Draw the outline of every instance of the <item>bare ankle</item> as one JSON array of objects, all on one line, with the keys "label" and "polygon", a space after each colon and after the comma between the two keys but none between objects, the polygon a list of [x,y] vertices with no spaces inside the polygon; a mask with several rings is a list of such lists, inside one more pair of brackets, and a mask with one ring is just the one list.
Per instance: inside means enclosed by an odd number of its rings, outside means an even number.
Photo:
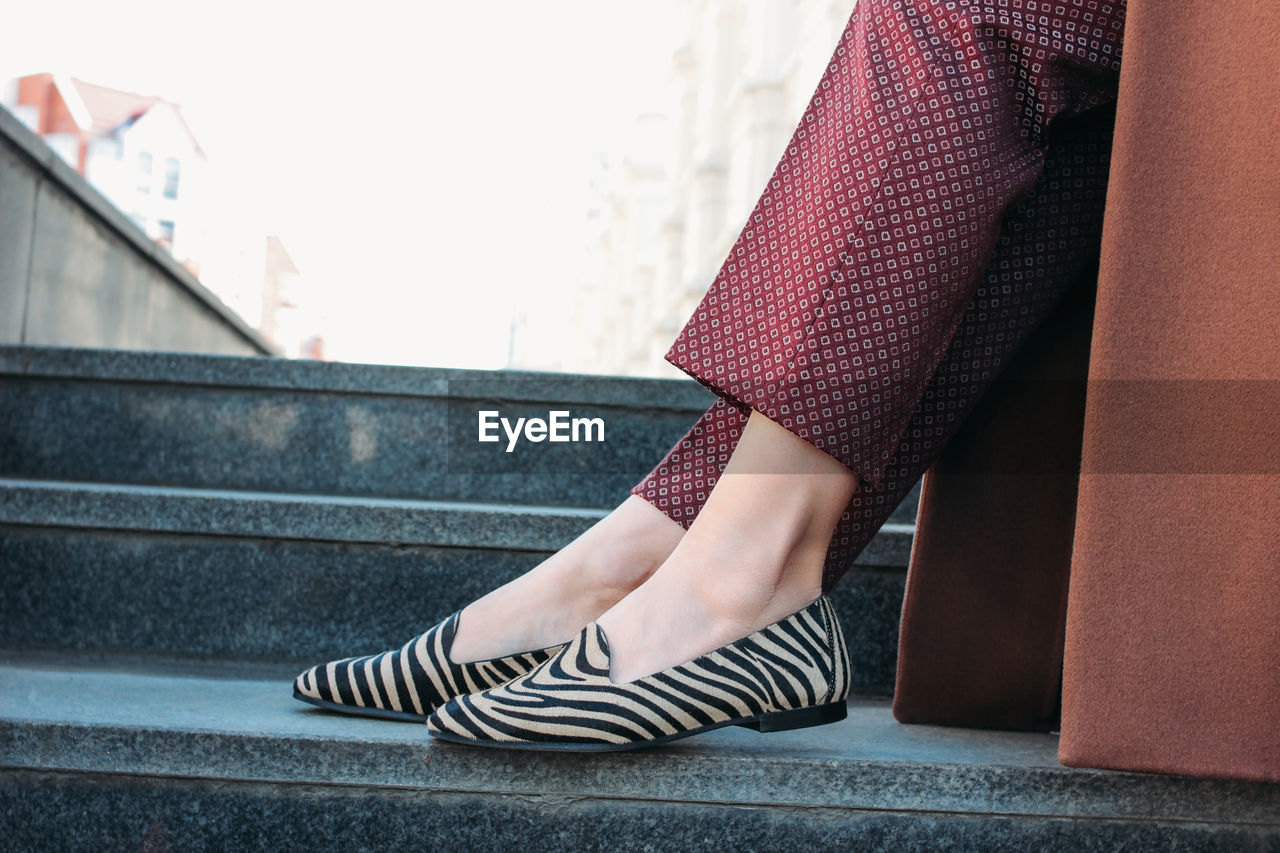
[{"label": "bare ankle", "polygon": [[684,536],[684,528],[641,498],[632,496],[612,513],[567,548],[579,571],[583,572],[582,582],[592,588],[622,597],[643,583],[671,554]]},{"label": "bare ankle", "polygon": [[809,583],[789,575],[780,580],[747,574],[731,583],[722,583],[715,589],[701,595],[700,599],[704,606],[726,624],[745,626],[754,629],[791,614],[809,604],[821,594],[820,582]]},{"label": "bare ankle", "polygon": [[769,557],[756,553],[743,553],[729,545],[723,544],[710,552],[693,547],[677,551],[649,583],[662,597],[687,600],[690,609],[708,622],[730,628],[742,628],[749,632],[803,608],[821,595],[822,555],[793,555],[794,559]]},{"label": "bare ankle", "polygon": [[746,518],[727,516],[714,517],[705,511],[662,569],[682,586],[691,590],[719,613],[742,614],[752,617],[773,612],[789,603],[800,602],[796,609],[810,602],[820,594],[823,568],[830,537],[830,531],[815,530],[802,519],[790,519],[781,515]]},{"label": "bare ankle", "polygon": [[455,640],[456,662],[485,659],[567,641],[580,629],[641,585],[674,549],[685,530],[642,499],[632,498],[561,550],[525,574],[470,604]]}]

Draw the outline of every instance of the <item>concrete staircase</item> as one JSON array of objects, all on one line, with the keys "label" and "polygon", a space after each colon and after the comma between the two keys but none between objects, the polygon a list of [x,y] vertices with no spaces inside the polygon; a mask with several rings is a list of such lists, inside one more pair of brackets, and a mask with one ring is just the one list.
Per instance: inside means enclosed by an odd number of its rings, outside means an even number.
[{"label": "concrete staircase", "polygon": [[[588,757],[488,751],[429,742],[421,726],[343,717],[308,708],[290,697],[288,680],[303,663],[388,648],[541,560],[614,506],[711,401],[694,382],[289,362],[270,359],[15,346],[0,348],[0,795],[0,834],[10,849],[444,847],[586,849],[788,849],[814,845],[882,849],[1165,848],[1280,850],[1280,790],[1273,786],[1067,769],[1057,764],[1055,737],[896,725],[889,712],[898,617],[914,516],[913,494],[842,582],[836,597],[854,654],[857,696],[843,724],[765,736],[745,730],[722,731],[641,753]],[[474,440],[480,407],[515,417],[561,409],[606,421],[604,444],[523,445],[512,454]]]}]

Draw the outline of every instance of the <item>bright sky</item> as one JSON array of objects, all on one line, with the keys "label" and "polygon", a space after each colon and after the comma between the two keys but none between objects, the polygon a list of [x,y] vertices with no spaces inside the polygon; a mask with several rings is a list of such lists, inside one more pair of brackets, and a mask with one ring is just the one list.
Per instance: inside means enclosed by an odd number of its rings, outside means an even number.
[{"label": "bright sky", "polygon": [[593,151],[620,151],[632,116],[660,102],[676,40],[676,0],[515,0],[333,3],[257,0],[177,5],[170,0],[43,0],[8,4],[0,34],[0,80],[47,70],[179,102],[213,163],[244,180],[245,198],[267,231],[280,234],[310,287],[321,288],[346,331],[330,344],[330,358],[497,368],[505,362],[510,317],[526,301],[573,278],[583,253],[586,186]]}]

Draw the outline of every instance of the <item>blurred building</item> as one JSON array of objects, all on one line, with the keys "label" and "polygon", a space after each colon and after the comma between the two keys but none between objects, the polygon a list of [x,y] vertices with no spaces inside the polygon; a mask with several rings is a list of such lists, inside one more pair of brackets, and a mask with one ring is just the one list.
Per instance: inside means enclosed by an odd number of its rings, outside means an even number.
[{"label": "blurred building", "polygon": [[588,210],[589,265],[573,299],[566,300],[559,324],[540,314],[518,318],[512,332],[512,364],[524,367],[562,367],[534,357],[546,351],[547,335],[571,337],[559,361],[577,370],[636,375],[679,375],[662,358],[676,333],[695,308],[731,248],[808,103],[853,8],[853,0],[688,0],[684,8],[685,41],[672,57],[664,105],[636,116],[628,148],[619,155],[599,157],[595,204]]},{"label": "blurred building", "polygon": [[185,119],[180,106],[157,97],[118,90],[67,76],[41,72],[9,81],[0,102],[72,167],[233,310],[292,357],[315,357],[324,350],[306,305],[298,270],[278,236],[263,234],[250,200],[225,188]]},{"label": "blurred building", "polygon": [[176,105],[161,99],[112,89],[71,77],[42,73],[16,79],[10,110],[67,162],[177,259],[198,275],[201,251],[200,200],[207,178],[207,158]]}]

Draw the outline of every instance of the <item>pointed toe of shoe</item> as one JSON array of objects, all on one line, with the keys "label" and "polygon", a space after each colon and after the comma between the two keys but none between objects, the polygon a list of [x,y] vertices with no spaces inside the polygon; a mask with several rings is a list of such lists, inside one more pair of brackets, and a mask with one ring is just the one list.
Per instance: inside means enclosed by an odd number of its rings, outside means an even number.
[{"label": "pointed toe of shoe", "polygon": [[456,611],[452,616],[400,647],[377,654],[336,660],[307,669],[294,680],[294,698],[334,711],[362,716],[396,720],[421,722],[456,695],[497,686],[532,670],[556,653],[561,646],[523,652],[501,658],[455,664],[449,655],[461,611]]},{"label": "pointed toe of shoe", "polygon": [[317,688],[316,673],[318,667],[312,666],[300,673],[293,681],[293,696],[303,701],[315,701],[321,698]]}]

